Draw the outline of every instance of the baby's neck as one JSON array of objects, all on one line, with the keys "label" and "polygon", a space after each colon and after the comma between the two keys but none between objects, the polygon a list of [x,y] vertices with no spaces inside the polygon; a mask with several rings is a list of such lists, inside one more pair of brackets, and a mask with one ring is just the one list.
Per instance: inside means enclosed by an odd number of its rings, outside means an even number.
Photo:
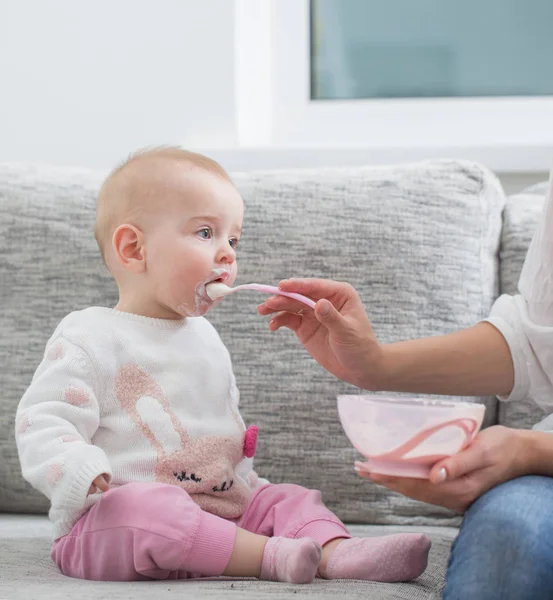
[{"label": "baby's neck", "polygon": [[147,317],[159,319],[181,320],[186,317],[168,308],[153,302],[142,299],[138,294],[134,295],[124,295],[120,291],[119,300],[114,309],[115,310]]}]

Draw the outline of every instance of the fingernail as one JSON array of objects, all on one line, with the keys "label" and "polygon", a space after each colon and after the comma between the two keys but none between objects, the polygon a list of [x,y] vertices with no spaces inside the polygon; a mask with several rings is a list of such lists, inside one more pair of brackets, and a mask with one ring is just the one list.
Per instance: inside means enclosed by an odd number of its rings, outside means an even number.
[{"label": "fingernail", "polygon": [[330,308],[330,304],[328,301],[324,301],[320,310],[319,309],[319,314],[322,316],[326,316],[329,312]]},{"label": "fingernail", "polygon": [[443,466],[438,472],[437,476],[435,478],[435,482],[438,483],[442,483],[446,481],[447,477],[447,472],[446,470]]}]

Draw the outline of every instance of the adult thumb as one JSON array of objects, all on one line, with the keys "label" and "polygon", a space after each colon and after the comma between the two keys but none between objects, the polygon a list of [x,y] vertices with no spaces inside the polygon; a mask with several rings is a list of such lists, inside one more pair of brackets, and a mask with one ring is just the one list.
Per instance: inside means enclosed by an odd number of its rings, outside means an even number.
[{"label": "adult thumb", "polygon": [[332,303],[325,299],[320,299],[315,306],[315,315],[319,322],[331,329],[339,324],[342,318],[342,317],[338,310],[334,307]]}]

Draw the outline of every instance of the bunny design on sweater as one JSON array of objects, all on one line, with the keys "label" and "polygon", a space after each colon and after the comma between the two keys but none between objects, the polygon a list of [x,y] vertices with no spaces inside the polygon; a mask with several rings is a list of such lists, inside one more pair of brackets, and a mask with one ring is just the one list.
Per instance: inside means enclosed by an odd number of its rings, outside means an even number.
[{"label": "bunny design on sweater", "polygon": [[[192,438],[171,408],[170,404],[162,389],[151,376],[136,364],[127,364],[121,368],[115,379],[115,394],[121,406],[156,451],[155,481],[178,486],[185,490],[202,509],[225,518],[235,518],[242,514],[246,507],[250,497],[251,491],[249,484],[236,472],[236,468],[245,456],[253,456],[252,443],[255,451],[256,427],[249,428],[247,432],[236,410],[229,403],[228,407],[237,425],[237,435],[216,436],[208,435]],[[138,407],[139,400],[145,397],[153,398],[158,403],[169,418],[172,426],[180,440],[180,447],[172,451],[167,451],[148,422],[142,417]]]}]

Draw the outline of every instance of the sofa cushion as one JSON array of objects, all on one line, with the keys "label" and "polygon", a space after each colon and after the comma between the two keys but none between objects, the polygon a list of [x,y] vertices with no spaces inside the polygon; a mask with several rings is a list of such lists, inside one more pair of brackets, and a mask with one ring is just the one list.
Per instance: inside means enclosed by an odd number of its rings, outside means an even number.
[{"label": "sofa cushion", "polygon": [[[500,292],[513,295],[518,293],[518,282],[528,247],[535,231],[543,208],[548,187],[548,181],[534,185],[508,198],[506,203],[501,241],[500,258]],[[546,413],[531,400],[527,399],[521,402],[498,403],[498,422],[508,427],[530,428],[545,417]]]},{"label": "sofa cushion", "polygon": [[[486,316],[498,290],[497,260],[504,196],[496,177],[476,164],[460,161],[431,161],[397,166],[279,171],[234,175],[246,204],[244,234],[239,253],[240,282],[274,283],[286,276],[316,276],[347,280],[359,289],[380,339],[387,341],[444,333],[467,326]],[[4,233],[0,241],[1,267],[2,336],[0,340],[2,421],[0,427],[0,509],[16,511],[45,511],[48,503],[21,480],[13,434],[15,408],[42,355],[44,344],[64,314],[92,304],[113,305],[116,301],[116,291],[98,255],[93,236],[94,196],[103,175],[88,171],[23,165],[0,165],[1,228]],[[434,524],[456,522],[450,512],[409,500],[358,478],[352,469],[356,455],[338,423],[335,398],[338,394],[359,392],[320,369],[287,331],[272,334],[254,309],[262,297],[249,291],[226,298],[210,316],[230,350],[242,396],[242,411],[247,422],[258,424],[261,431],[256,470],[275,482],[289,481],[322,490],[325,501],[345,521],[364,523]],[[488,404],[486,423],[496,422],[495,399],[480,399]]]},{"label": "sofa cushion", "polygon": [[0,510],[43,512],[49,507],[48,500],[22,479],[14,439],[14,415],[19,401],[42,357],[45,345],[57,322],[70,311],[94,304],[113,304],[116,299],[116,290],[99,256],[92,230],[95,206],[95,197],[103,175],[88,170],[2,163],[0,167],[0,257],[0,299],[3,309],[0,319],[3,334],[0,340],[0,388],[2,395],[0,401]]}]

